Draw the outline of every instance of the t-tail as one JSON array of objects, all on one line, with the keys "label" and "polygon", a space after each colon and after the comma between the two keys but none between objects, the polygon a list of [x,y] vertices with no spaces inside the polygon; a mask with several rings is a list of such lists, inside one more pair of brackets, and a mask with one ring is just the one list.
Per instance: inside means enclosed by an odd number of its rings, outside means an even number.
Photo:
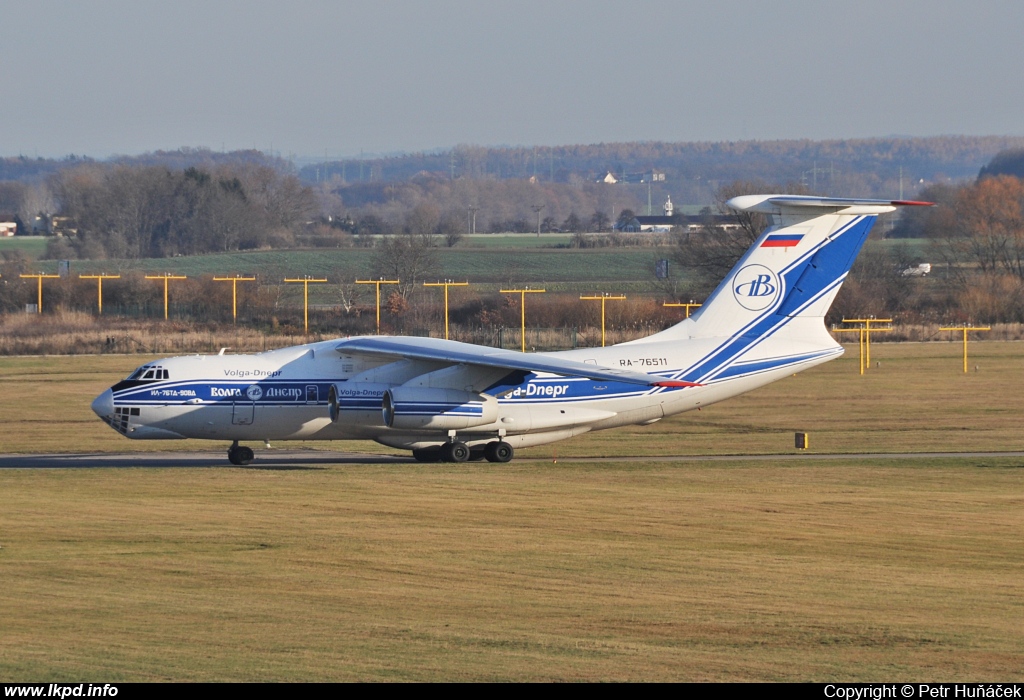
[{"label": "t-tail", "polygon": [[735,197],[726,203],[733,209],[769,214],[774,224],[758,238],[693,317],[646,340],[721,339],[712,345],[716,348],[683,374],[695,382],[722,379],[756,370],[818,363],[843,351],[826,330],[823,320],[879,215],[903,205],[930,205],[926,202],[850,199],[786,195],[754,195]]}]

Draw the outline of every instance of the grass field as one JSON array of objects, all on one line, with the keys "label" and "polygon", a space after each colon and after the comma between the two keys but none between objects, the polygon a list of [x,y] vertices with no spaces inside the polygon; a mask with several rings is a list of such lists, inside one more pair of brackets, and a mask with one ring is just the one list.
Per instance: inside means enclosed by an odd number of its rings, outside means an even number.
[{"label": "grass field", "polygon": [[[611,431],[528,451],[510,465],[353,464],[269,469],[251,468],[8,470],[0,471],[0,568],[5,576],[0,671],[6,680],[582,680],[1009,681],[1024,677],[1024,459],[1008,457],[916,460],[882,458],[699,462],[684,455],[792,452],[793,430],[810,431],[812,453],[1022,449],[1021,343],[972,343],[970,375],[961,374],[958,343],[879,345],[871,354],[881,365],[860,378],[854,349],[847,357],[737,399],[642,428]],[[135,443],[119,437],[88,412],[92,397],[146,358],[143,357],[2,358],[2,452],[209,448],[210,443]],[[676,462],[614,461],[644,455],[683,454]],[[597,465],[577,460],[586,454],[614,457]]]},{"label": "grass field", "polygon": [[[570,283],[653,280],[655,259],[668,256],[669,250],[631,248],[586,250],[543,248],[459,248],[439,250],[440,265],[435,277],[499,285],[509,281],[535,283],[555,282]],[[168,272],[190,276],[259,273],[262,279],[271,281],[297,275],[325,276],[333,283],[350,283],[357,278],[365,279],[373,272],[373,249],[353,248],[293,251],[265,251],[218,254],[177,258],[148,259],[137,261],[72,261],[72,274],[118,273],[135,270],[158,274]],[[41,261],[36,267],[47,273],[56,271],[57,261]]]},{"label": "grass field", "polygon": [[29,258],[33,260],[43,255],[46,249],[48,238],[40,236],[19,236],[0,238],[0,255],[8,251],[19,251]]}]

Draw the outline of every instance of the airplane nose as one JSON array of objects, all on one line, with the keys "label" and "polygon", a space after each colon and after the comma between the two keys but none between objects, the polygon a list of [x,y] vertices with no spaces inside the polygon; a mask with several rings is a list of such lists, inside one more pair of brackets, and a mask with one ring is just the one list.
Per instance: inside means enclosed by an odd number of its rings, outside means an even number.
[{"label": "airplane nose", "polygon": [[91,405],[92,410],[102,419],[109,419],[114,413],[114,407],[113,394],[111,390],[107,389],[94,400]]}]

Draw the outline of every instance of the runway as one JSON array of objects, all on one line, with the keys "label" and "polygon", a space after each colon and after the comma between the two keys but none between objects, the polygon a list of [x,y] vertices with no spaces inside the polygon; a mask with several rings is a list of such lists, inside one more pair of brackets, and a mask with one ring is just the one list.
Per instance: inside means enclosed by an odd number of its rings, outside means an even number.
[{"label": "runway", "polygon": [[[100,468],[224,468],[293,470],[326,468],[334,465],[353,464],[418,464],[411,456],[370,454],[354,452],[273,449],[258,451],[252,464],[245,467],[235,467],[228,462],[225,451],[62,454],[0,454],[0,469],[77,469]],[[1024,451],[1007,452],[954,452],[810,454],[804,453],[741,455],[674,455],[599,457],[559,457],[558,462],[591,464],[612,463],[725,462],[763,461],[786,462],[836,460],[900,460],[945,459],[1024,458]],[[534,463],[553,462],[553,458],[529,457],[515,459],[513,463]],[[482,467],[502,467],[506,465],[477,462]]]}]

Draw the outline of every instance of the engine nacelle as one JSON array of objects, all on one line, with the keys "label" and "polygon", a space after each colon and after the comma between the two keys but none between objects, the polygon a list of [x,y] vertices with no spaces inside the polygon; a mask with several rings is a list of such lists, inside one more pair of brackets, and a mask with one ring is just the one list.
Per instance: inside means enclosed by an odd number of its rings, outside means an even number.
[{"label": "engine nacelle", "polygon": [[383,395],[382,412],[384,423],[389,427],[399,429],[424,429],[457,430],[494,423],[498,416],[498,404],[496,399],[492,396],[450,389],[399,386],[388,389]]},{"label": "engine nacelle", "polygon": [[382,425],[381,412],[383,397],[390,385],[386,384],[359,382],[361,383],[344,382],[331,385],[328,394],[329,411],[332,422],[342,421],[348,424],[352,424],[378,426]]}]

